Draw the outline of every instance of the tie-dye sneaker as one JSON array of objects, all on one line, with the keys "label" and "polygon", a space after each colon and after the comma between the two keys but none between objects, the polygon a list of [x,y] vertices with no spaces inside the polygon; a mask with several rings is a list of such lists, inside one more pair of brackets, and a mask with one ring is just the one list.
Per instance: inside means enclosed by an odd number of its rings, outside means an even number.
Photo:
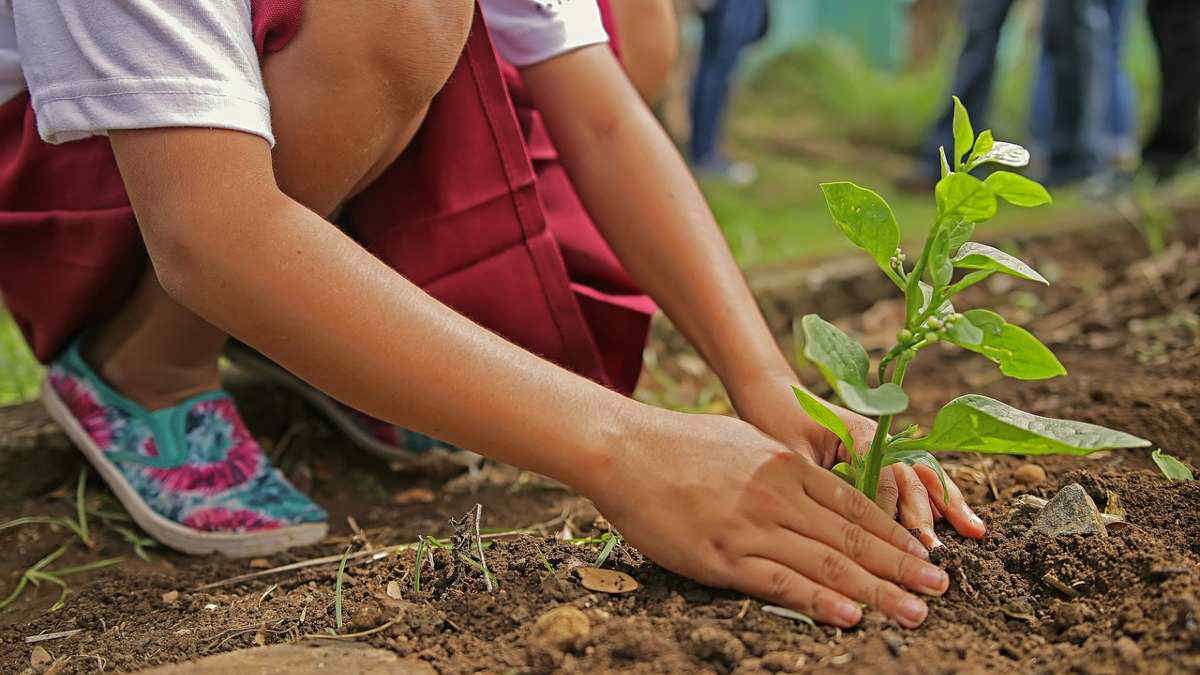
[{"label": "tie-dye sneaker", "polygon": [[231,340],[225,351],[226,356],[242,372],[278,384],[298,394],[314,406],[336,426],[357,446],[375,456],[391,463],[396,468],[429,468],[442,467],[447,464],[471,468],[477,466],[484,459],[480,455],[454,446],[423,434],[380,420],[343,405],[322,392],[312,387],[248,346]]},{"label": "tie-dye sneaker", "polygon": [[41,396],[48,410],[99,473],[136,522],[149,534],[174,549],[193,554],[218,552],[233,557],[268,555],[291,547],[315,543],[325,537],[327,514],[288,482],[269,460],[246,428],[228,392],[216,391],[195,396],[176,406],[151,412],[115,391],[100,378],[82,358],[77,340],[50,366]]}]

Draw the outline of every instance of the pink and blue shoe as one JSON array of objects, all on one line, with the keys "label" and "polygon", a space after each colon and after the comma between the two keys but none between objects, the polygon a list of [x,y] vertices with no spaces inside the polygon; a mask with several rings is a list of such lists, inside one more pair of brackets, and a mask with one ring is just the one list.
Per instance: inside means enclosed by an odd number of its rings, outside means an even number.
[{"label": "pink and blue shoe", "polygon": [[309,402],[323,414],[357,446],[369,453],[392,464],[396,468],[426,468],[449,465],[471,468],[478,466],[484,457],[428,436],[372,417],[343,405],[322,392],[312,387],[251,348],[237,341],[230,341],[225,350],[226,357],[241,371],[289,389]]},{"label": "pink and blue shoe", "polygon": [[320,541],[327,533],[327,513],[291,485],[271,463],[244,424],[228,392],[215,391],[195,396],[173,407],[150,412],[108,386],[82,358],[77,340],[50,366],[41,396],[51,416],[61,425],[142,529],[171,548],[194,554],[220,553],[233,557],[261,556]]}]

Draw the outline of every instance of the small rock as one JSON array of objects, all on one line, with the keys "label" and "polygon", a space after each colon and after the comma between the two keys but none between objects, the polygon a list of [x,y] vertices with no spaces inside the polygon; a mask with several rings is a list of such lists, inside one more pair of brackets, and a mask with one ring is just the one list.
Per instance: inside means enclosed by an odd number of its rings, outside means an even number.
[{"label": "small rock", "polygon": [[1117,652],[1122,660],[1128,662],[1135,662],[1141,659],[1142,655],[1142,650],[1130,637],[1124,636],[1116,641],[1115,646]]},{"label": "small rock", "polygon": [[691,653],[702,660],[717,660],[731,667],[741,661],[745,656],[745,647],[743,643],[726,630],[713,626],[702,626],[692,631],[688,637],[688,648]]},{"label": "small rock", "polygon": [[1017,468],[1014,472],[1014,477],[1019,483],[1032,486],[1040,484],[1046,480],[1047,476],[1045,470],[1039,465],[1031,463],[1027,463]]},{"label": "small rock", "polygon": [[1049,536],[1072,534],[1098,534],[1102,537],[1107,537],[1107,531],[1100,513],[1094,502],[1082,486],[1077,483],[1072,483],[1060,490],[1042,509],[1035,518],[1033,529]]},{"label": "small rock", "polygon": [[403,593],[402,588],[398,581],[389,581],[386,587],[386,595],[390,598],[398,600],[403,598]]},{"label": "small rock", "polygon": [[271,566],[268,560],[264,558],[254,558],[249,561],[248,566],[255,569],[269,569]]},{"label": "small rock", "polygon": [[383,623],[382,619],[383,615],[381,608],[373,602],[367,602],[358,608],[352,616],[351,621],[351,626],[360,629],[369,629],[374,628]]},{"label": "small rock", "polygon": [[536,620],[534,629],[535,639],[540,642],[562,651],[566,651],[572,648],[577,640],[588,635],[591,629],[590,620],[580,609],[570,606],[560,606],[543,614]]},{"label": "small rock", "polygon": [[904,645],[903,639],[898,632],[890,630],[886,630],[882,632],[881,637],[890,652],[894,656],[899,656]]},{"label": "small rock", "polygon": [[166,604],[173,604],[178,600],[179,596],[179,590],[174,590],[163,593],[161,597],[162,601]]},{"label": "small rock", "polygon": [[50,666],[55,661],[45,648],[36,645],[31,652],[30,661],[32,667],[37,670],[41,670]]}]

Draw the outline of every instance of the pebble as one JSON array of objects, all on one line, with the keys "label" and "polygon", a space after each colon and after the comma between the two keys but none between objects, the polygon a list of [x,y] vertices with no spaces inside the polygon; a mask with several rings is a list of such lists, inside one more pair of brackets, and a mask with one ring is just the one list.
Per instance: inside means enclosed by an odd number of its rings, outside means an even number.
[{"label": "pebble", "polygon": [[32,667],[40,670],[46,668],[52,664],[54,660],[53,658],[44,647],[38,646],[31,651],[30,663]]},{"label": "pebble", "polygon": [[560,606],[542,614],[535,622],[534,632],[535,640],[559,650],[566,651],[572,648],[577,640],[588,635],[591,629],[590,621],[586,615],[576,607],[568,606]]},{"label": "pebble", "polygon": [[1048,478],[1045,470],[1039,465],[1031,463],[1027,463],[1017,468],[1014,472],[1015,479],[1021,484],[1033,486],[1043,483]]},{"label": "pebble", "polygon": [[1107,531],[1100,513],[1094,502],[1083,487],[1077,483],[1072,483],[1060,490],[1042,509],[1035,518],[1033,529],[1051,536],[1071,534],[1096,534],[1107,538]]},{"label": "pebble", "polygon": [[762,667],[767,670],[774,672],[782,672],[787,673],[800,672],[805,666],[807,662],[807,657],[803,654],[797,652],[787,651],[775,651],[764,655],[762,659]]}]

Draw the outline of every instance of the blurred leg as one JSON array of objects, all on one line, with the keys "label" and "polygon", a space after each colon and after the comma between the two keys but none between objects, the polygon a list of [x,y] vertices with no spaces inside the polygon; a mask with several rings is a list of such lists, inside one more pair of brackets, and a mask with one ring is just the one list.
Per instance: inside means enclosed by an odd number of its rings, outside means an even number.
[{"label": "blurred leg", "polygon": [[1099,0],[1057,0],[1046,4],[1044,33],[1045,47],[1052,61],[1054,108],[1049,145],[1050,157],[1049,178],[1050,182],[1063,182],[1088,176],[1097,171],[1102,164],[1103,128],[1110,86],[1109,57],[1112,32],[1107,12]]},{"label": "blurred leg", "polygon": [[[978,129],[986,128],[986,115],[990,100],[995,71],[995,57],[1003,26],[1013,4],[1013,0],[965,0],[961,9],[964,28],[964,41],[950,93],[960,98]],[[922,147],[921,166],[931,178],[938,174],[938,150],[940,146],[953,147],[952,128],[953,108],[948,106],[928,135]]]},{"label": "blurred leg", "polygon": [[1109,99],[1105,124],[1105,129],[1108,139],[1109,159],[1117,163],[1123,163],[1130,158],[1136,158],[1135,118],[1136,96],[1124,60],[1128,35],[1130,8],[1128,0],[1106,0],[1107,10],[1110,19],[1112,39],[1108,57],[1110,77]]},{"label": "blurred leg", "polygon": [[692,119],[691,158],[694,164],[702,164],[720,159],[718,145],[732,79],[743,49],[759,38],[766,19],[766,4],[761,0],[723,0],[703,14],[704,34],[699,64],[695,80],[692,103]]},{"label": "blurred leg", "polygon": [[1160,118],[1151,139],[1143,151],[1144,160],[1161,173],[1170,174],[1180,161],[1195,151],[1200,139],[1200,79],[1195,71],[1200,60],[1200,3],[1193,0],[1149,0],[1147,7],[1151,25],[1158,48],[1162,78]]}]

